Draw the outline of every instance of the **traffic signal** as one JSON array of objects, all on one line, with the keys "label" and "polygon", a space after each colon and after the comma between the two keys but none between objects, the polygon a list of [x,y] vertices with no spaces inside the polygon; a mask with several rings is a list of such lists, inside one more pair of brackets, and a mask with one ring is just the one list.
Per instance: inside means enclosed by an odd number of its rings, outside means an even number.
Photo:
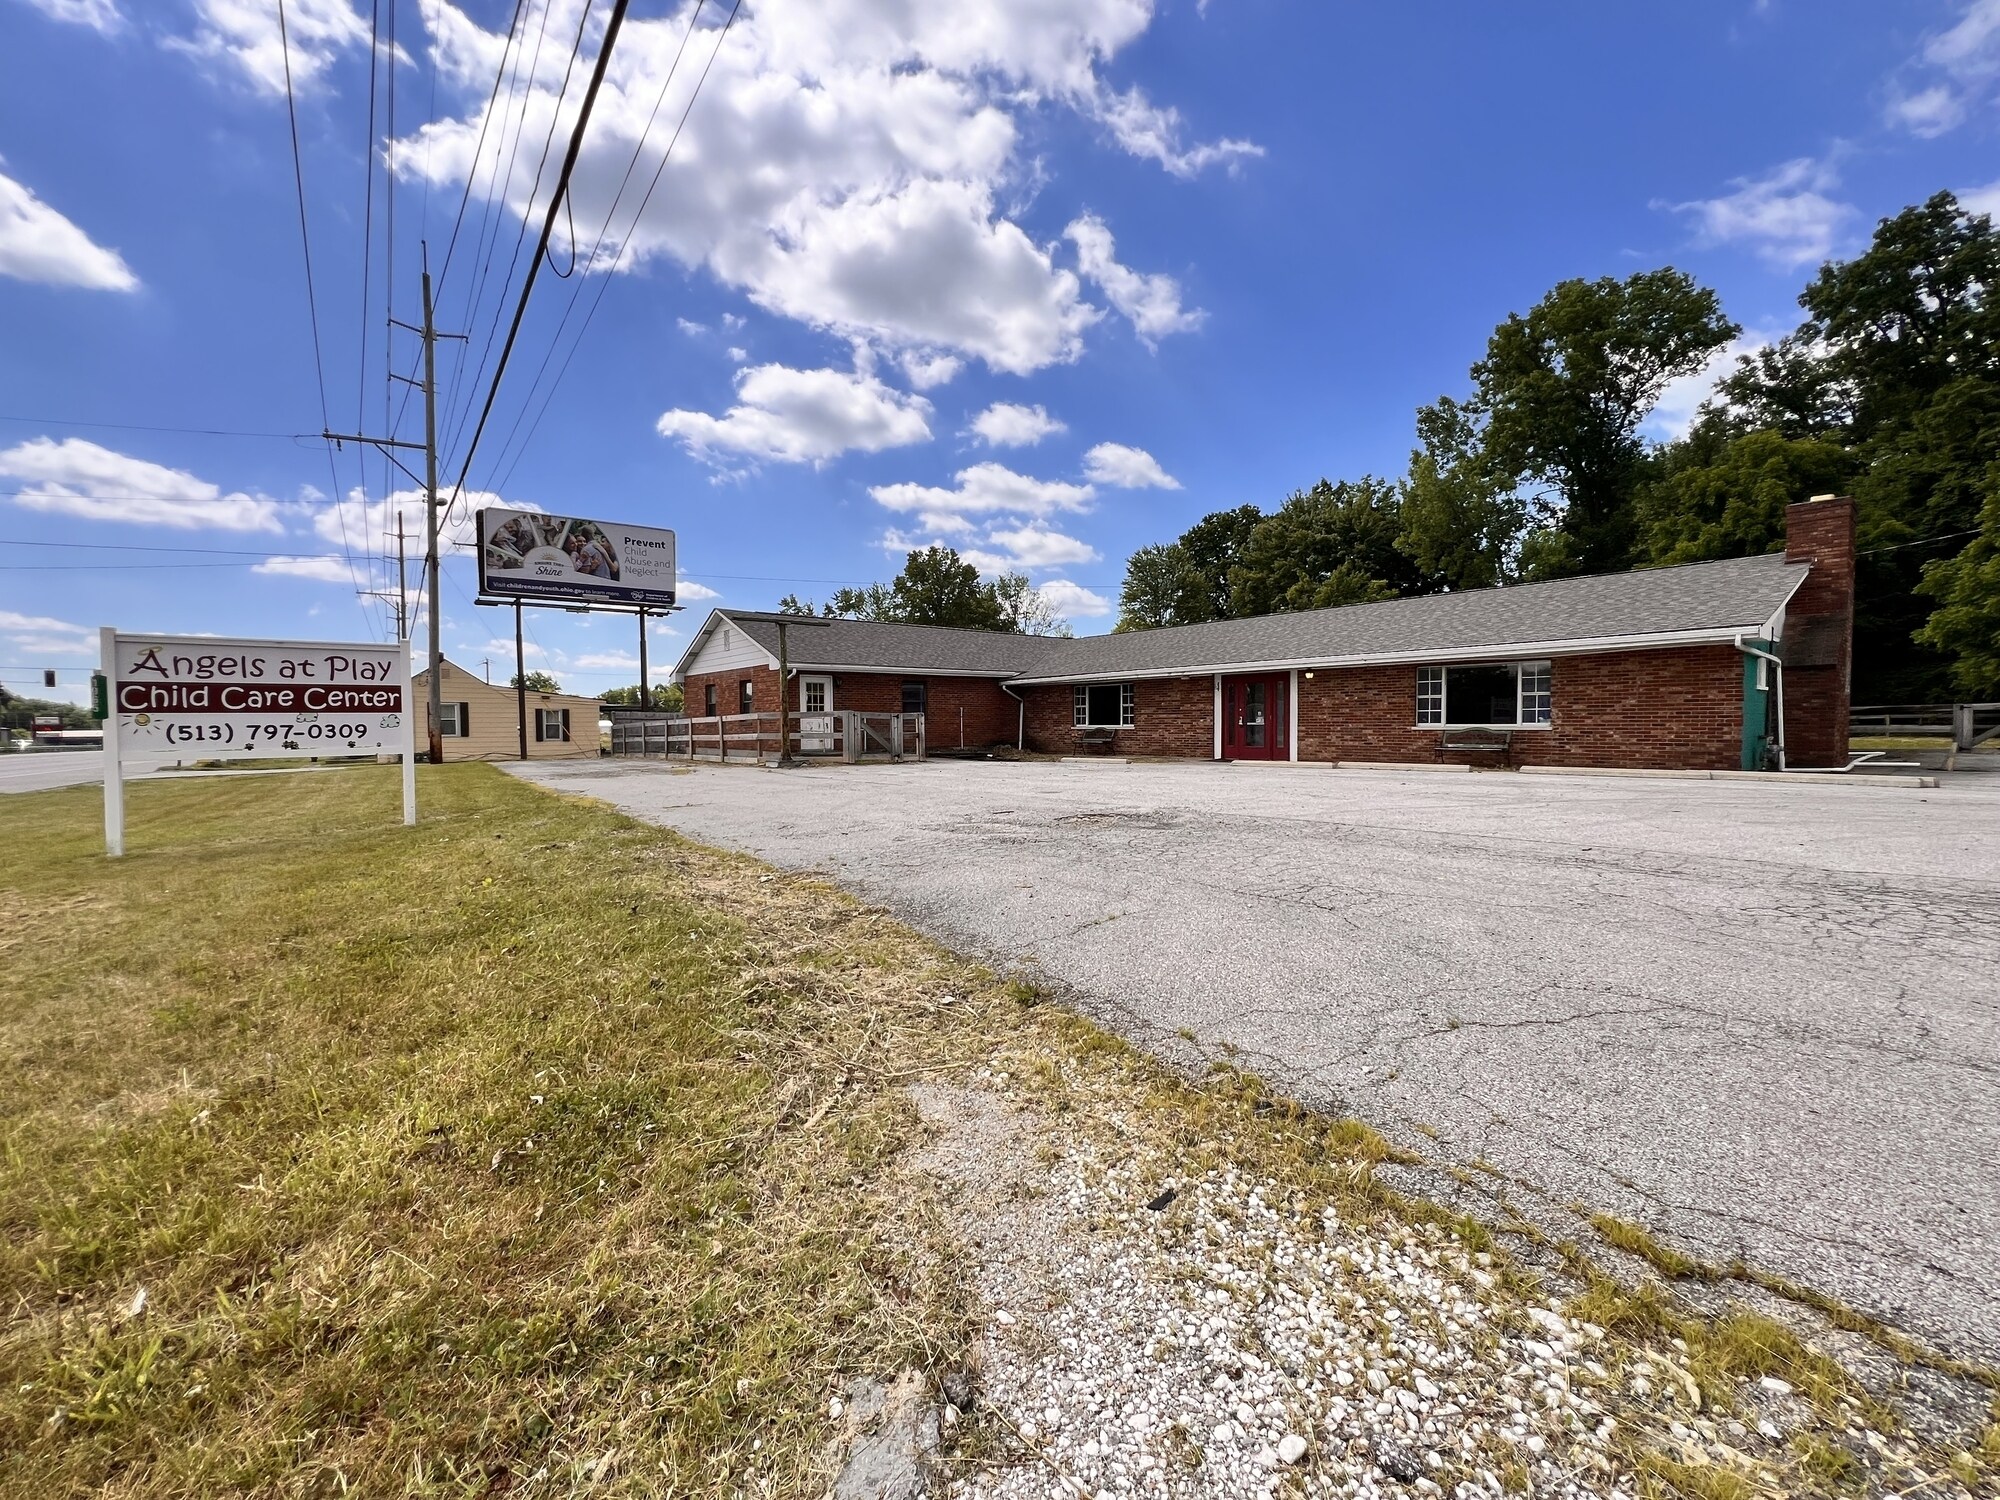
[{"label": "traffic signal", "polygon": [[55,669],[45,669],[43,675],[43,684],[45,688],[54,688],[57,684],[57,675]]}]

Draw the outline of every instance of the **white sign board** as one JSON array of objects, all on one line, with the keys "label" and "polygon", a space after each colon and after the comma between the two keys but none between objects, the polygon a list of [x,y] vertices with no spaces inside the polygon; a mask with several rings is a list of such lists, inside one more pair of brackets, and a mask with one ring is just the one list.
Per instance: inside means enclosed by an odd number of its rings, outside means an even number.
[{"label": "white sign board", "polygon": [[175,761],[399,754],[404,762],[404,822],[415,824],[413,703],[408,642],[384,644],[226,639],[206,636],[126,635],[108,627],[101,631],[101,655],[110,715],[105,722],[107,848],[114,857],[122,853],[124,771]]}]

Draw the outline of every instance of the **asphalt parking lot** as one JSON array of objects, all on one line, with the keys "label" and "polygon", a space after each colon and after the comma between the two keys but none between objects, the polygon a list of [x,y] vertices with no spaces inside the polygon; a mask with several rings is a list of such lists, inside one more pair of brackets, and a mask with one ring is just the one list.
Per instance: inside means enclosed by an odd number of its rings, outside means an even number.
[{"label": "asphalt parking lot", "polygon": [[774,771],[602,760],[508,768],[783,867],[822,871],[958,949],[1040,969],[1129,1036],[1172,1050],[1183,1027],[1317,1104],[1350,1112],[1410,1139],[1420,1125],[1452,1156],[1527,1180],[1552,1204],[1579,1201],[1638,1221],[1712,1257],[1745,1256],[1975,1357],[2000,1360],[2000,775],[1960,776],[1939,789],[1213,766],[954,763]]}]

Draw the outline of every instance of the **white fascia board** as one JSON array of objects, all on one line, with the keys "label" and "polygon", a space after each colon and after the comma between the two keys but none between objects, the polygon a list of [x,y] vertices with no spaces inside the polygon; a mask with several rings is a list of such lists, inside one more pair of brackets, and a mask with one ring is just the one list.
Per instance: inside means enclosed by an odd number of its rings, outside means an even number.
[{"label": "white fascia board", "polygon": [[792,660],[791,665],[794,672],[823,673],[842,673],[912,677],[958,677],[983,678],[1001,682],[1013,682],[1016,674],[1003,670],[986,669],[982,670],[871,666],[810,664]]},{"label": "white fascia board", "polygon": [[1776,642],[1782,638],[1784,621],[1792,598],[1810,575],[1810,564],[1797,577],[1772,615],[1762,627],[1763,638]]},{"label": "white fascia board", "polygon": [[1760,628],[1760,621],[1735,626],[1706,628],[1702,630],[1566,640],[1512,643],[1482,647],[1463,647],[1425,651],[1249,661],[1240,663],[1198,663],[1168,668],[1013,678],[1014,686],[1060,685],[1073,683],[1165,679],[1221,674],[1258,673],[1295,669],[1327,670],[1368,666],[1527,660],[1631,650],[1664,649],[1712,644],[1731,644],[1739,634]]}]

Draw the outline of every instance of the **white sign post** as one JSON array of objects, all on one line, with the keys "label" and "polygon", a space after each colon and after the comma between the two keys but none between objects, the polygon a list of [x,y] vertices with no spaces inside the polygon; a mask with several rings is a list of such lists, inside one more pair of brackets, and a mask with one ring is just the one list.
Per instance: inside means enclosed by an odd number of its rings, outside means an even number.
[{"label": "white sign post", "polygon": [[414,712],[409,644],[405,639],[386,645],[122,634],[109,627],[101,629],[101,668],[107,680],[108,716],[104,722],[106,853],[115,858],[124,853],[123,789],[126,772],[181,760],[398,754],[402,757],[403,822],[416,824]]}]

